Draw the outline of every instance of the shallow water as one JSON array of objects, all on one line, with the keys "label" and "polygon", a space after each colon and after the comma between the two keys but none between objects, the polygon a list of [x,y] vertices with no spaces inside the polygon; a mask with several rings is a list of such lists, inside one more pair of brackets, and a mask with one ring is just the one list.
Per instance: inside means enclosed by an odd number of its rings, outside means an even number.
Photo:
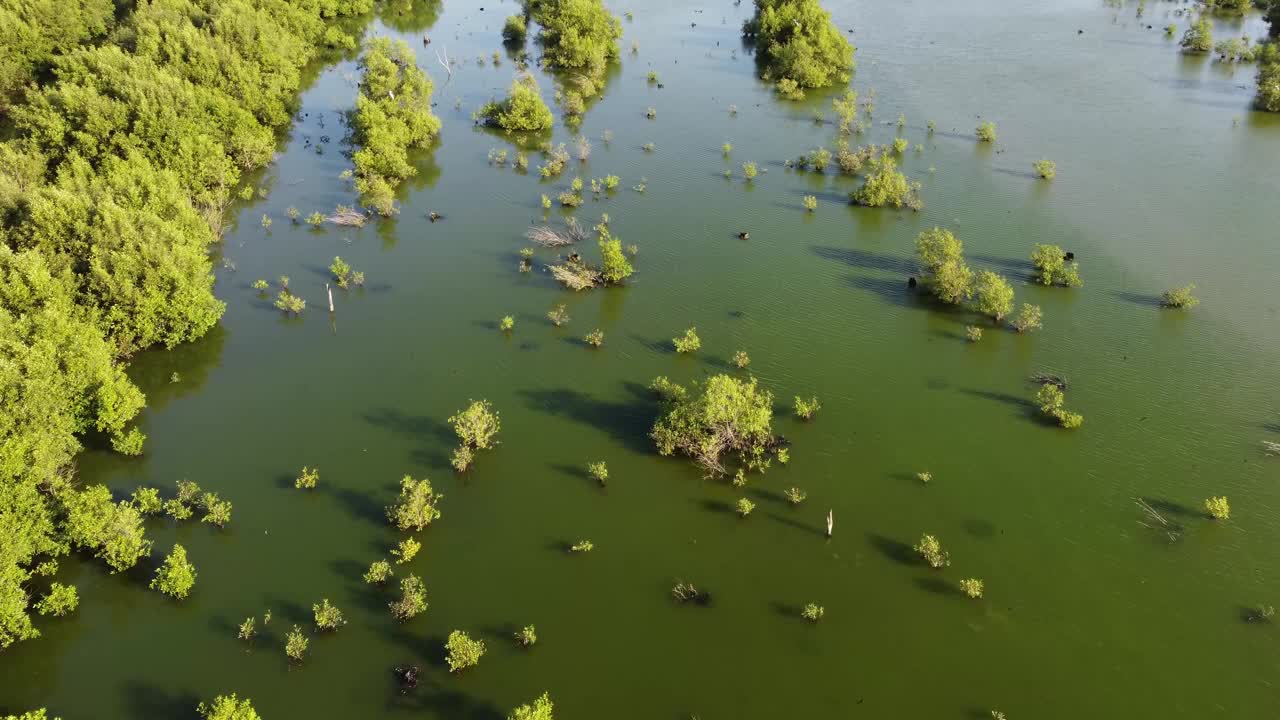
[{"label": "shallow water", "polygon": [[[575,212],[589,226],[607,211],[615,234],[641,247],[629,287],[571,295],[542,272],[516,273],[523,232],[574,173],[546,182],[485,163],[489,148],[516,149],[503,135],[472,127],[470,112],[510,83],[515,63],[489,61],[512,3],[454,3],[369,26],[368,33],[406,37],[434,80],[443,136],[402,191],[400,218],[359,230],[289,226],[284,209],[323,210],[351,200],[339,113],[354,104],[354,62],[321,68],[278,160],[263,179],[270,198],[243,205],[225,239],[217,292],[229,305],[221,326],[197,344],[140,357],[130,371],[149,397],[147,455],[137,460],[86,452],[79,477],[123,491],[190,478],[236,503],[226,531],[155,521],[156,558],[181,541],[200,572],[193,596],[181,605],[145,588],[152,566],[112,577],[97,562],[65,561],[59,580],[78,584],[83,602],[73,618],[39,622],[44,636],[0,656],[0,710],[45,706],[65,719],[190,717],[197,700],[236,690],[266,717],[496,718],[547,690],[561,718],[984,717],[995,707],[1012,717],[1267,718],[1280,708],[1278,626],[1243,622],[1245,607],[1280,603],[1280,461],[1262,456],[1260,440],[1280,440],[1277,304],[1280,118],[1250,111],[1254,72],[1181,56],[1160,29],[1183,4],[1150,3],[1144,16],[1089,1],[827,2],[838,26],[855,29],[860,96],[876,89],[874,124],[862,142],[890,142],[905,114],[906,171],[924,184],[922,213],[852,208],[843,201],[857,180],[789,172],[782,161],[834,139],[828,93],[785,104],[758,80],[737,31],[751,4],[677,7],[646,0],[626,5],[624,56],[580,128],[594,147],[581,176],[621,175],[622,189]],[[656,410],[644,386],[657,374],[683,381],[722,371],[737,348],[751,353],[751,371],[775,394],[793,460],[747,486],[757,511],[742,521],[728,509],[744,493],[655,453],[646,435]],[[962,340],[972,315],[944,310],[905,290],[915,234],[937,224],[955,230],[973,264],[1017,277],[1018,299],[1044,307],[1045,330],[1025,337],[990,329],[976,346]],[[402,475],[429,476],[447,498],[410,569],[427,581],[427,614],[400,626],[359,575],[398,540],[381,515]],[[473,398],[488,398],[502,414],[502,444],[462,477],[449,470],[447,417]],[[1086,286],[1072,291],[1024,283],[1033,243],[1053,242],[1077,253]],[[1040,424],[1028,409],[1037,370],[1069,378],[1068,405],[1087,418],[1075,433]],[[282,638],[324,596],[345,610],[348,626],[314,639],[305,665],[289,668]],[[443,665],[442,639],[456,627],[485,638],[489,649],[479,666],[456,677]],[[248,285],[284,274],[309,306],[301,319],[284,319]],[[334,317],[325,312],[326,267],[336,254],[369,276],[366,289],[337,293]],[[953,564],[936,572],[916,562],[909,547],[925,532],[939,536]],[[1157,308],[1162,289],[1195,281],[1203,305],[1185,314]],[[1178,542],[1144,527],[1133,498],[1144,497],[1184,529]],[[251,651],[234,637],[236,624],[270,607],[275,618]],[[669,595],[678,578],[710,591],[710,607],[676,606]],[[410,662],[425,668],[418,691],[397,696],[390,667]],[[812,424],[790,418],[791,397],[818,394],[824,406]],[[694,324],[704,343],[696,357],[676,356],[668,340]],[[1202,516],[1203,498],[1229,495],[1233,519],[1218,524]],[[953,589],[962,577],[984,578],[987,597],[973,602]],[[1060,175],[1049,184],[1031,177],[1032,161],[1054,158]],[[523,624],[537,625],[539,644],[521,651],[509,635]],[[314,494],[291,487],[303,464],[320,467]],[[796,616],[807,601],[825,605],[826,619],[812,627]],[[584,477],[590,460],[609,462],[607,490]],[[554,304],[567,303],[573,320],[557,330],[543,316]],[[972,138],[981,118],[999,124],[994,148]],[[434,51],[467,61],[446,81]],[[602,350],[585,350],[579,338],[598,327],[607,335]],[[768,170],[747,185],[737,169],[747,159]],[[796,484],[810,499],[794,509],[780,495]],[[569,556],[566,543],[592,539],[595,552]],[[517,319],[510,338],[495,328],[508,313]],[[815,214],[802,211],[804,194],[820,198]]]}]

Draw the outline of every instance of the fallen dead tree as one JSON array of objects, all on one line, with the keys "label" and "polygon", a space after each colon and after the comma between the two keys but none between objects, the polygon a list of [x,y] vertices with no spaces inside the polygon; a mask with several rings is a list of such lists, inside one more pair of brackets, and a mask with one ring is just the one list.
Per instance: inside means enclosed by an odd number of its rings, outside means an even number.
[{"label": "fallen dead tree", "polygon": [[325,221],[335,224],[345,226],[364,227],[366,220],[365,215],[353,209],[352,207],[339,205],[333,214],[327,217]]},{"label": "fallen dead tree", "polygon": [[549,225],[530,227],[524,237],[534,244],[544,247],[558,247],[571,245],[586,239],[587,233],[574,218],[569,218],[564,229],[555,228]]}]

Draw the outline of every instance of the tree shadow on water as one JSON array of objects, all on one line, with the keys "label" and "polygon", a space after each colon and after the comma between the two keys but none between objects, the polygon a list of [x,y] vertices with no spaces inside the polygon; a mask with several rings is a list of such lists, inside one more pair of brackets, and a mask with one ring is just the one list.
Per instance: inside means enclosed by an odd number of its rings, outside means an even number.
[{"label": "tree shadow on water", "polygon": [[1047,425],[1057,425],[1051,419],[1039,413],[1036,404],[1029,399],[1005,393],[967,388],[961,388],[960,392],[975,397],[1001,403],[1016,409],[1019,415],[1040,421]]},{"label": "tree shadow on water", "polygon": [[961,596],[962,594],[958,588],[947,582],[943,578],[934,576],[917,577],[913,581],[916,586],[921,589],[928,592],[944,596]]},{"label": "tree shadow on water", "polygon": [[1151,307],[1160,307],[1162,303],[1162,297],[1158,295],[1143,293],[1138,293],[1127,291],[1113,291],[1112,295],[1127,302],[1142,306]]},{"label": "tree shadow on water", "polygon": [[632,450],[647,453],[651,448],[647,438],[655,412],[647,404],[639,402],[620,402],[599,400],[579,391],[567,388],[545,390],[525,390],[519,391],[529,407],[557,417],[563,417],[603,431]]},{"label": "tree shadow on water", "polygon": [[410,452],[410,458],[417,464],[428,466],[439,466],[448,463],[448,458],[443,449],[453,447],[456,443],[456,434],[448,424],[430,417],[419,415],[409,415],[392,408],[382,407],[362,414],[362,419],[376,427],[424,440],[425,445]]},{"label": "tree shadow on water", "polygon": [[887,558],[902,565],[913,566],[921,565],[922,561],[911,546],[894,539],[874,533],[868,533],[867,537],[871,544]]},{"label": "tree shadow on water", "polygon": [[[855,249],[813,245],[809,249],[820,258],[842,263],[853,267],[898,273],[905,277],[915,274],[917,269],[913,261],[904,258]],[[905,287],[904,279],[898,286]]]},{"label": "tree shadow on water", "polygon": [[146,718],[168,718],[176,720],[197,719],[198,715],[196,711],[200,698],[188,693],[172,692],[158,687],[136,683],[128,683],[124,689],[127,704],[131,708],[133,717]]}]

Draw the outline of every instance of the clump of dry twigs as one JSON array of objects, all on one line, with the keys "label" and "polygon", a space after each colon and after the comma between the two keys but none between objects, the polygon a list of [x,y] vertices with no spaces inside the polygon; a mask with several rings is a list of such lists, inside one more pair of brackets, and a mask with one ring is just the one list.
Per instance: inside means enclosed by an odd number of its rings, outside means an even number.
[{"label": "clump of dry twigs", "polygon": [[574,218],[569,218],[564,229],[557,228],[547,225],[530,227],[525,236],[530,242],[543,247],[558,247],[571,245],[586,239],[587,233]]}]

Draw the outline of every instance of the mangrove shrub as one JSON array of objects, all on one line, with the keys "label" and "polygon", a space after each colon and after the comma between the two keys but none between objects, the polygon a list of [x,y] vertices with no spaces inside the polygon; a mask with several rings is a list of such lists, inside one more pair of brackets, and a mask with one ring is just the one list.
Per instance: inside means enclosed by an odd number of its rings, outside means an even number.
[{"label": "mangrove shrub", "polygon": [[743,24],[743,35],[757,46],[757,61],[762,76],[767,80],[788,81],[793,88],[814,88],[846,83],[850,80],[854,67],[854,48],[830,19],[830,15],[817,0],[756,0],[754,16]]},{"label": "mangrove shrub", "polygon": [[551,111],[541,97],[536,79],[530,73],[520,74],[513,82],[506,98],[499,102],[487,102],[477,113],[477,118],[481,119],[485,124],[499,127],[509,132],[538,132],[550,129],[555,121]]},{"label": "mangrove shrub", "polygon": [[722,476],[726,473],[725,460],[729,458],[750,469],[764,469],[767,465],[766,453],[776,442],[771,429],[773,395],[759,387],[755,378],[741,379],[724,374],[711,376],[705,383],[696,383],[688,390],[663,378],[656,379],[652,385],[664,399],[664,407],[651,432],[660,455],[669,456],[677,452],[690,458],[709,475]]}]

